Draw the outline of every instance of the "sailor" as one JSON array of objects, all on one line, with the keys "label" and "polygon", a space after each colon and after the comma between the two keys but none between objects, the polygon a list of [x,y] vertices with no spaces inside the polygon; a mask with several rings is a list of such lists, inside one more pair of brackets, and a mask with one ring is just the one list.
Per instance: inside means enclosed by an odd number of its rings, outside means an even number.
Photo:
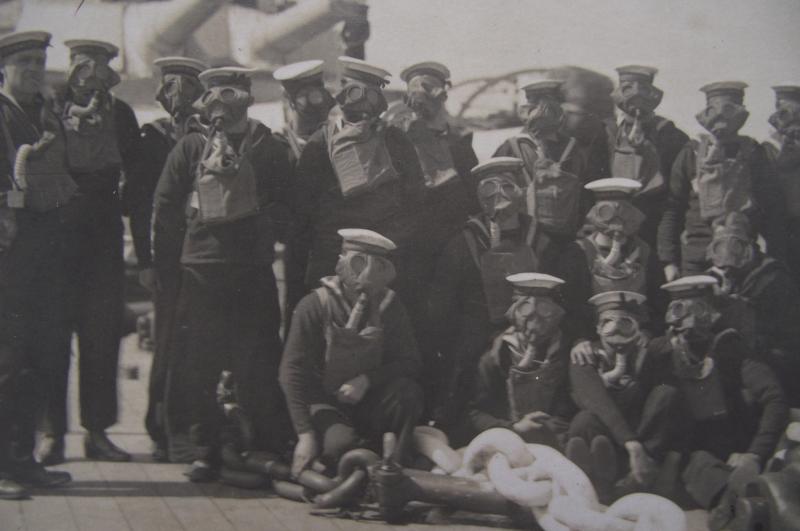
[{"label": "sailor", "polygon": [[507,328],[506,313],[512,301],[513,286],[505,279],[510,274],[526,272],[547,272],[547,266],[538,258],[532,220],[525,212],[524,181],[521,173],[524,161],[511,157],[494,157],[472,169],[473,178],[477,183],[477,195],[483,212],[469,219],[463,230],[451,238],[440,254],[430,288],[427,319],[436,325],[433,347],[438,357],[428,362],[425,381],[429,414],[445,431],[460,425],[468,397],[465,393],[471,388],[479,358],[490,345],[492,335]]},{"label": "sailor", "polygon": [[[275,135],[286,143],[291,165],[295,169],[303,150],[311,135],[324,125],[331,109],[337,103],[324,85],[323,60],[309,60],[285,65],[274,71],[273,77],[282,84],[284,93],[286,124],[282,133]],[[284,273],[286,288],[284,319],[284,330],[288,330],[293,311],[299,301],[307,292],[305,285],[305,273],[310,242],[300,234],[295,234],[297,228],[289,216],[284,215],[287,234],[279,235],[279,239],[285,243],[284,254]]]},{"label": "sailor", "polygon": [[193,132],[184,136],[171,151],[155,191],[154,220],[154,261],[160,265],[166,260],[179,260],[182,275],[173,335],[174,350],[168,373],[167,420],[171,431],[190,433],[192,446],[180,455],[170,443],[170,460],[193,463],[186,472],[191,481],[208,481],[217,475],[220,416],[215,399],[215,389],[222,370],[232,371],[243,410],[253,419],[257,448],[281,451],[288,440],[288,418],[283,422],[283,409],[277,377],[281,348],[279,335],[280,317],[277,287],[271,265],[274,259],[274,232],[268,206],[273,202],[290,201],[280,195],[290,171],[286,150],[265,125],[248,117],[248,108],[252,103],[252,70],[236,67],[206,69],[199,77],[205,89],[198,103],[210,127],[207,132]]},{"label": "sailor", "polygon": [[25,486],[50,487],[70,482],[71,477],[67,472],[50,472],[34,460],[35,418],[45,398],[44,393],[55,382],[59,360],[70,344],[71,332],[66,321],[64,267],[60,244],[64,231],[62,225],[70,218],[65,213],[76,187],[69,174],[66,162],[64,133],[58,117],[42,96],[47,51],[52,35],[41,30],[7,34],[0,38],[0,69],[2,84],[0,91],[0,206],[0,499],[20,499],[28,496]]},{"label": "sailor", "polygon": [[658,464],[673,447],[677,429],[672,417],[676,411],[677,394],[674,388],[660,384],[665,367],[665,358],[643,332],[642,325],[646,312],[644,295],[628,291],[606,291],[593,296],[589,301],[595,307],[598,340],[591,343],[591,356],[583,358],[574,358],[570,370],[570,383],[574,400],[581,410],[571,422],[566,455],[585,469],[592,479],[602,500],[607,502],[620,491],[645,489],[652,485],[658,470]]},{"label": "sailor", "polygon": [[330,470],[334,469],[339,459],[346,451],[364,444],[372,448],[380,448],[383,432],[394,432],[398,438],[394,458],[401,462],[407,461],[414,427],[421,415],[423,406],[422,392],[415,380],[420,370],[420,361],[413,330],[403,305],[388,286],[396,275],[389,253],[397,248],[392,241],[371,230],[346,228],[338,231],[343,241],[335,275],[324,277],[320,287],[302,299],[296,310],[281,364],[280,379],[298,438],[291,470],[296,476],[317,458]]},{"label": "sailor", "polygon": [[716,332],[715,322],[719,315],[710,302],[717,279],[706,275],[684,277],[664,285],[672,299],[667,311],[666,320],[669,328],[666,336],[652,340],[670,358],[667,367],[668,382],[679,391],[681,410],[674,418],[682,423],[678,448],[688,462],[680,475],[686,490],[695,502],[706,510],[713,509],[708,522],[711,529],[722,529],[731,517],[736,494],[761,471],[767,460],[772,456],[779,438],[786,428],[789,411],[784,394],[775,375],[767,365],[758,360],[759,353],[751,353],[739,332],[730,328]]},{"label": "sailor", "polygon": [[507,317],[511,325],[495,339],[490,349],[483,354],[478,365],[477,384],[469,409],[469,416],[473,429],[478,433],[497,426],[513,430],[528,442],[546,444],[561,449],[560,437],[565,434],[575,409],[569,395],[568,376],[570,362],[569,353],[569,341],[564,336],[561,325],[565,312],[559,301],[558,289],[564,282],[559,278],[539,273],[519,273],[506,277],[514,290]]},{"label": "sailor", "polygon": [[[70,52],[70,63],[65,86],[56,93],[61,106],[61,118],[65,129],[69,166],[79,190],[80,214],[76,227],[66,245],[71,252],[69,259],[69,282],[72,293],[69,304],[74,314],[73,325],[78,338],[78,362],[81,424],[87,431],[84,441],[84,454],[91,459],[126,462],[131,456],[110,441],[105,433],[118,419],[117,382],[120,340],[123,332],[124,301],[123,210],[119,190],[121,180],[135,178],[134,165],[142,156],[139,146],[140,135],[138,123],[130,106],[109,91],[120,82],[120,77],[109,64],[119,53],[117,46],[104,41],[81,39],[64,42]],[[63,444],[67,426],[67,394],[70,358],[68,345],[65,350],[60,380],[56,382],[41,427],[43,435],[37,457],[46,462],[55,463],[63,461]]]},{"label": "sailor", "polygon": [[655,250],[657,229],[660,221],[667,195],[667,184],[674,161],[680,151],[689,140],[688,136],[675,126],[673,122],[655,113],[664,93],[653,84],[658,70],[651,66],[627,65],[616,68],[619,81],[612,95],[620,114],[615,130],[611,132],[611,171],[613,176],[633,179],[643,184],[634,197],[634,205],[646,216],[638,235]]},{"label": "sailor", "polygon": [[153,199],[158,180],[170,152],[180,139],[190,132],[202,131],[203,126],[193,105],[204,92],[198,75],[208,67],[200,61],[185,57],[164,57],[154,61],[154,67],[160,70],[160,81],[155,98],[169,115],[142,126],[140,149],[146,155],[135,164],[136,178],[128,180],[122,194],[122,198],[130,217],[130,223],[139,271],[140,283],[153,294],[155,313],[155,346],[148,387],[148,407],[145,420],[147,431],[154,443],[153,454],[157,462],[167,459],[167,441],[164,405],[167,367],[171,358],[170,333],[173,328],[181,275],[178,258],[165,253],[180,250],[180,242],[173,242],[158,252],[160,263],[153,264],[151,246],[151,223]]},{"label": "sailor", "polygon": [[713,236],[712,223],[733,211],[745,212],[750,218],[754,230],[764,238],[769,254],[782,258],[784,238],[784,205],[773,169],[763,147],[750,137],[739,135],[738,131],[745,123],[748,113],[743,103],[746,84],[738,81],[714,82],[699,89],[706,94],[707,107],[696,116],[698,121],[709,133],[686,145],[676,158],[669,180],[667,202],[658,230],[657,249],[667,280],[674,280],[681,275],[692,275],[704,272],[709,267],[705,251]]},{"label": "sailor", "polygon": [[591,204],[591,195],[583,189],[583,185],[602,176],[594,173],[589,165],[589,151],[574,137],[565,132],[562,88],[563,82],[556,80],[534,81],[522,86],[527,101],[519,109],[526,125],[521,132],[505,141],[495,152],[495,156],[511,156],[520,158],[525,162],[524,170],[527,213],[536,221],[537,229],[547,235],[549,242],[547,253],[557,257],[566,245],[573,241]]}]

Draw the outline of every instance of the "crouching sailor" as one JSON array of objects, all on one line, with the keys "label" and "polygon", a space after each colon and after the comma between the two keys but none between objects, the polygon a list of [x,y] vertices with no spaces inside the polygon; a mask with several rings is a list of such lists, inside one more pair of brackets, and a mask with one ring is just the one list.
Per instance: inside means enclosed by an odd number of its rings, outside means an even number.
[{"label": "crouching sailor", "polygon": [[320,287],[302,299],[296,308],[281,365],[280,379],[298,438],[291,469],[296,476],[316,458],[328,466],[334,466],[346,451],[362,445],[378,446],[383,432],[395,432],[398,442],[394,457],[401,462],[409,447],[414,427],[422,412],[422,393],[415,379],[421,365],[414,334],[405,310],[388,285],[395,278],[395,270],[387,255],[397,247],[392,241],[375,232],[364,229],[342,229],[338,231],[343,240],[335,275],[323,278]]}]

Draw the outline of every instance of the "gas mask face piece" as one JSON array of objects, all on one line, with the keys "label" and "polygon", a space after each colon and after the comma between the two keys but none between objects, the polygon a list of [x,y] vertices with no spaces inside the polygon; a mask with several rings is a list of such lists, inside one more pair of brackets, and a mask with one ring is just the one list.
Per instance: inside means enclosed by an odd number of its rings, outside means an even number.
[{"label": "gas mask face piece", "polygon": [[526,128],[533,136],[542,136],[552,134],[559,130],[564,120],[564,112],[559,102],[555,98],[544,96],[535,101],[531,101],[521,106],[521,111]]},{"label": "gas mask face piece", "polygon": [[120,82],[120,76],[109,66],[107,57],[85,54],[77,54],[72,57],[67,81],[72,91],[80,97],[86,98],[97,92],[105,93]]},{"label": "gas mask face piece", "polygon": [[786,139],[795,144],[800,144],[800,102],[786,99],[780,99],[776,105],[776,112],[771,115],[768,120],[771,125]]},{"label": "gas mask face piece", "polygon": [[346,250],[340,256],[336,268],[336,272],[345,288],[357,294],[365,293],[371,295],[380,293],[393,281],[396,275],[395,267],[389,259],[384,257],[353,250]]},{"label": "gas mask face piece", "polygon": [[634,343],[639,341],[641,334],[639,319],[629,312],[622,310],[605,310],[598,315],[597,332],[603,343],[612,350],[616,351]]},{"label": "gas mask face piece", "polygon": [[712,327],[720,316],[719,312],[715,309],[709,301],[703,298],[676,299],[669,304],[664,321],[674,332],[686,334],[690,338],[704,338],[711,334]]},{"label": "gas mask face piece", "polygon": [[423,119],[430,119],[436,116],[441,110],[447,97],[446,88],[439,79],[434,76],[425,74],[421,74],[413,77],[408,83],[407,93],[405,96],[405,103],[416,113]]},{"label": "gas mask face piece", "polygon": [[193,104],[200,97],[203,92],[202,85],[197,78],[185,75],[170,73],[163,76],[155,98],[169,114],[174,117],[179,116],[187,116],[193,112]]},{"label": "gas mask face piece", "polygon": [[209,121],[216,127],[238,123],[246,113],[246,109],[253,103],[253,98],[249,91],[238,87],[221,85],[208,88],[194,105],[201,110]]},{"label": "gas mask face piece", "polygon": [[712,262],[714,266],[723,270],[731,269],[736,270],[740,270],[745,268],[753,261],[754,255],[753,245],[751,241],[741,237],[732,235],[723,235],[714,237],[707,250],[707,258]]},{"label": "gas mask face piece", "polygon": [[553,336],[557,330],[565,314],[565,310],[551,299],[547,297],[526,296],[516,298],[507,312],[506,316],[517,332],[525,338],[528,344],[536,344]]},{"label": "gas mask face piece", "polygon": [[349,122],[357,122],[376,118],[388,108],[388,104],[382,91],[374,85],[370,85],[356,80],[348,80],[340,92],[336,95],[335,99],[340,106],[345,118]]},{"label": "gas mask face piece", "polygon": [[696,116],[697,121],[710,133],[717,138],[727,138],[733,136],[739,131],[746,121],[749,115],[744,105],[737,103],[729,98],[721,96],[709,98],[708,104],[705,109],[698,113]]},{"label": "gas mask face piece", "polygon": [[621,80],[618,86],[612,93],[612,97],[617,107],[629,116],[644,115],[649,115],[657,108],[663,97],[663,91],[643,80]]},{"label": "gas mask face piece", "polygon": [[334,104],[333,98],[324,87],[316,86],[306,86],[299,89],[290,95],[290,100],[293,107],[299,114],[310,116],[326,116],[329,111]]},{"label": "gas mask face piece", "polygon": [[621,234],[627,237],[632,237],[638,232],[639,228],[644,220],[644,214],[627,201],[618,201],[607,200],[603,201],[598,201],[592,208],[587,215],[587,220],[594,226],[597,231],[612,237],[616,234]]},{"label": "gas mask face piece", "polygon": [[523,195],[521,188],[516,184],[512,175],[508,174],[501,174],[499,175],[485,178],[479,183],[477,191],[478,198],[484,213],[490,220],[497,221],[503,221],[519,214]]}]

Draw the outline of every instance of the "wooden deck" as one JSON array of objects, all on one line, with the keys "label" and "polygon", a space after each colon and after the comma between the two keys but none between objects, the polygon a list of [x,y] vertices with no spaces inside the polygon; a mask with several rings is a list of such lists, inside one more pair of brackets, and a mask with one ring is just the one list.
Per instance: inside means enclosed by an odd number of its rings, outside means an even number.
[{"label": "wooden deck", "polygon": [[[195,484],[187,482],[182,474],[183,465],[153,463],[150,457],[150,442],[143,428],[150,354],[137,349],[135,336],[130,336],[124,340],[120,366],[120,423],[111,430],[113,440],[134,455],[131,463],[102,463],[84,460],[74,392],[71,397],[71,431],[67,438],[67,463],[57,468],[69,471],[73,476],[73,482],[63,489],[34,491],[32,499],[18,502],[0,501],[0,531],[231,531],[235,530],[326,531],[360,530],[365,531],[433,531],[437,529],[464,531],[502,527],[508,523],[503,518],[458,516],[446,525],[417,523],[400,526],[391,526],[378,522],[365,522],[309,515],[309,506],[275,497],[270,491],[246,491],[218,484]],[[706,529],[702,511],[688,513],[691,531]],[[138,368],[139,379],[128,378],[133,368]],[[77,387],[73,376],[70,390]]]}]

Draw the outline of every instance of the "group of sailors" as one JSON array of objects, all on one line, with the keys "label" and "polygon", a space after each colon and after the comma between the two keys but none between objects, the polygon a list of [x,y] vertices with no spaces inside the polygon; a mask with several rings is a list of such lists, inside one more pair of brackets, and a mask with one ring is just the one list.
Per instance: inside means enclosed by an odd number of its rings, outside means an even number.
[{"label": "group of sailors", "polygon": [[[48,33],[24,31],[0,38],[2,130],[0,238],[0,498],[23,497],[26,486],[55,486],[69,481],[69,475],[43,468],[64,461],[65,402],[71,335],[78,336],[81,412],[87,458],[121,461],[131,458],[104,435],[116,421],[116,377],[123,304],[122,216],[129,216],[142,283],[154,293],[156,337],[146,422],[157,460],[190,463],[186,474],[192,482],[216,479],[226,424],[215,395],[221,371],[233,373],[238,401],[252,420],[256,447],[288,456],[295,474],[312,465],[334,470],[339,457],[354,446],[377,446],[384,431],[397,434],[397,461],[410,464],[413,426],[432,422],[458,443],[494,426],[511,429],[526,440],[558,447],[586,471],[604,499],[652,487],[671,454],[686,500],[725,515],[727,491],[761,471],[788,422],[789,407],[799,405],[800,337],[793,332],[800,310],[800,86],[775,86],[776,111],[769,119],[781,138],[780,147],[738,134],[747,118],[744,83],[727,81],[702,86],[708,103],[696,118],[707,132],[695,141],[655,111],[664,95],[655,85],[655,67],[621,66],[612,96],[620,119],[607,124],[578,99],[565,100],[565,81],[549,78],[524,85],[523,128],[479,165],[470,134],[453,124],[444,107],[451,73],[437,62],[416,63],[399,74],[408,87],[403,101],[389,105],[384,90],[390,72],[355,58],[340,57],[341,85],[333,95],[324,84],[322,60],[295,63],[276,70],[288,109],[287,129],[280,134],[248,116],[254,71],[239,67],[210,68],[193,58],[171,57],[154,61],[161,77],[156,99],[170,116],[139,127],[129,106],[111,94],[120,77],[109,66],[118,48],[102,41],[71,41],[68,80],[45,98],[43,85]],[[276,242],[282,242],[286,297],[281,305],[273,269]]]}]

